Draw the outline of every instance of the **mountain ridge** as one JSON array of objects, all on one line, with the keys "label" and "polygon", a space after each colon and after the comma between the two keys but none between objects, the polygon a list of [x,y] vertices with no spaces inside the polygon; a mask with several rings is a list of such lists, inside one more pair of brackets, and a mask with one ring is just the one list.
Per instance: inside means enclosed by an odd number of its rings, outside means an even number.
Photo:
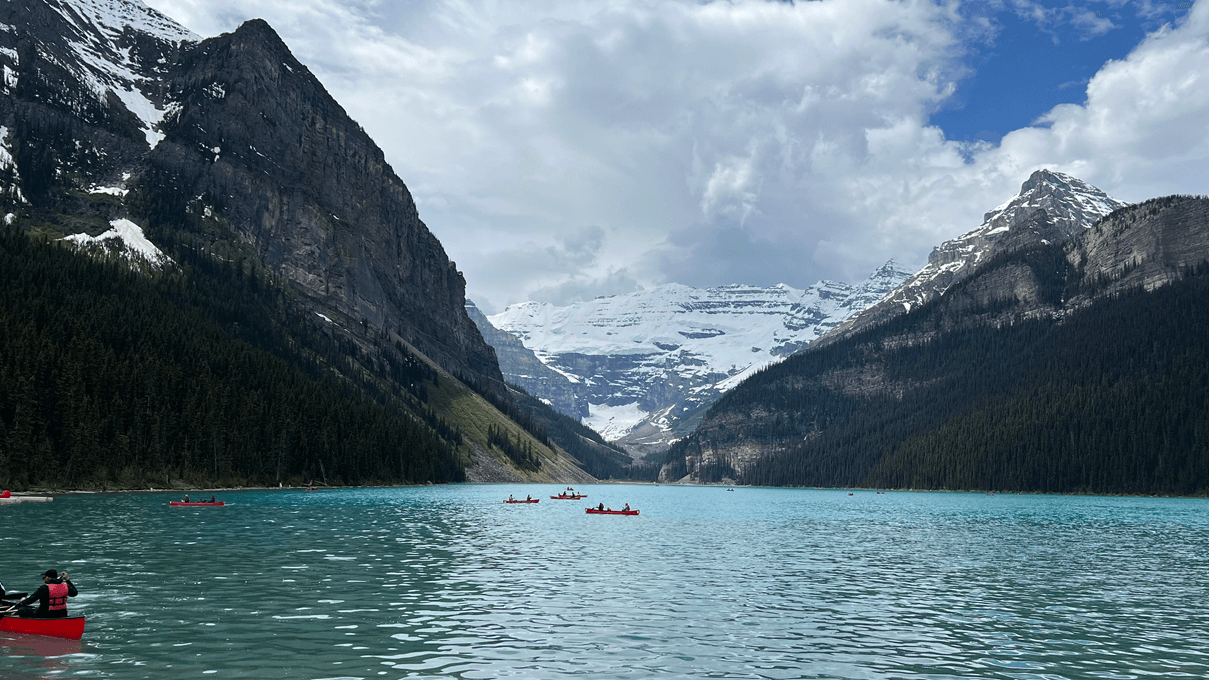
[{"label": "mountain ridge", "polygon": [[510,365],[511,350],[501,354],[502,367],[508,377],[539,397],[550,398],[548,394],[573,392],[580,403],[588,401],[590,413],[583,420],[638,457],[664,449],[672,439],[686,434],[694,416],[717,397],[763,366],[792,354],[850,315],[877,299],[910,274],[891,260],[858,285],[821,281],[803,290],[782,284],[766,288],[739,284],[700,289],[673,283],[630,294],[601,297],[562,307],[532,301],[511,306],[487,319],[493,327],[510,334],[565,383],[547,374],[536,380],[531,361]]},{"label": "mountain ridge", "polygon": [[[1071,492],[1190,493],[1198,482],[1165,471],[1161,488],[1130,477],[1097,453],[1108,449],[1146,471],[1165,464],[1139,445],[1141,441],[1183,442],[1174,451],[1166,444],[1152,448],[1187,466],[1187,456],[1209,444],[1197,431],[1144,415],[1158,406],[1185,419],[1209,401],[1196,361],[1205,362],[1200,310],[1209,299],[1209,197],[1167,196],[1116,209],[1062,244],[1044,237],[1062,227],[1038,214],[1018,223],[1034,241],[999,251],[922,306],[813,347],[761,372],[716,402],[693,434],[670,449],[660,480],[787,484]],[[1063,460],[1061,479],[1045,478],[1046,460]],[[1190,323],[1152,317],[1173,313]]]},{"label": "mountain ridge", "polygon": [[819,340],[826,344],[904,313],[941,295],[952,286],[971,275],[978,265],[1000,253],[1038,242],[1065,242],[1092,226],[1096,221],[1127,204],[1112,198],[1099,189],[1064,173],[1043,169],[1034,172],[1026,179],[1017,195],[986,213],[980,226],[934,248],[926,265],[883,299],[843,322]]}]

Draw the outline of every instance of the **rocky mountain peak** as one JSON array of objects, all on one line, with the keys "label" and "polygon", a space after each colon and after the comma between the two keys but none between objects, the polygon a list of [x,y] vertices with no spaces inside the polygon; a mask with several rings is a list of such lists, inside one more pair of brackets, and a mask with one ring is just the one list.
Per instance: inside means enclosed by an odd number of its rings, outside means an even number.
[{"label": "rocky mountain peak", "polygon": [[1059,172],[1043,169],[1036,171],[1024,182],[1018,195],[1002,205],[984,215],[984,224],[973,232],[985,236],[1005,228],[1010,230],[1013,225],[1035,217],[1038,211],[1044,210],[1048,219],[1063,239],[1069,239],[1093,224],[1100,218],[1127,204],[1113,199],[1101,190],[1077,178]]},{"label": "rocky mountain peak", "polygon": [[975,229],[935,247],[929,256],[927,265],[886,297],[845,321],[820,340],[826,343],[902,314],[941,295],[956,283],[970,276],[979,265],[997,254],[1036,244],[1065,242],[1082,233],[1103,217],[1129,204],[1112,198],[1101,190],[1079,179],[1056,171],[1041,169],[1032,173],[1022,185],[1019,194],[984,214],[984,223]]}]

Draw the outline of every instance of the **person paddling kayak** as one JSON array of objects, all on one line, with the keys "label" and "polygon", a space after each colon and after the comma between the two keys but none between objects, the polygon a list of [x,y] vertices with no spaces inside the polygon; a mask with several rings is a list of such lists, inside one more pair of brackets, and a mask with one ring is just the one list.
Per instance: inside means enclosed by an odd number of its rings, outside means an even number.
[{"label": "person paddling kayak", "polygon": [[[67,618],[67,598],[78,596],[78,591],[68,577],[68,572],[64,571],[61,575],[54,569],[50,569],[42,574],[43,585],[32,595],[17,604],[20,615],[28,617],[49,618]],[[28,605],[36,601],[40,604],[36,610]]]}]

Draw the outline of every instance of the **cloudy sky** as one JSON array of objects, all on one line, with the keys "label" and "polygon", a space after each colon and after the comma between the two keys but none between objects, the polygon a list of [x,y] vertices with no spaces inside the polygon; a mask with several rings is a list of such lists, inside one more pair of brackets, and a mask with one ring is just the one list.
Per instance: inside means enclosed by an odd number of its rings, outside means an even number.
[{"label": "cloudy sky", "polygon": [[891,257],[910,267],[922,266],[933,245],[978,226],[983,213],[1014,195],[1031,171],[1043,167],[1069,172],[1128,202],[1171,193],[1209,193],[1209,2],[1006,0],[821,0],[796,3],[760,0],[143,0],[204,37],[230,31],[249,18],[264,18],[384,149],[388,160],[414,194],[422,217],[466,276],[469,296],[490,313],[528,298],[559,303],[672,282],[701,286],[740,283],[805,287],[822,278],[857,282]]}]

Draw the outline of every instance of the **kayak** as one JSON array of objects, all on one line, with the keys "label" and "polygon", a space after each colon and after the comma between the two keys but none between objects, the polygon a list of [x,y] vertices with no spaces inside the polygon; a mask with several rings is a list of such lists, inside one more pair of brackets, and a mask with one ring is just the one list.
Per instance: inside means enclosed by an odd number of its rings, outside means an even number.
[{"label": "kayak", "polygon": [[587,497],[587,494],[580,495],[568,495],[550,496],[551,499],[574,500],[582,499]]},{"label": "kayak", "polygon": [[85,616],[58,618],[28,618],[9,616],[1,616],[0,621],[0,631],[22,634],[47,636],[75,640],[81,639],[85,626]]},{"label": "kayak", "polygon": [[223,506],[226,501],[206,502],[194,502],[172,501],[168,504],[171,506]]},{"label": "kayak", "polygon": [[531,500],[503,500],[504,503],[512,504],[519,503],[523,504],[528,503],[538,503],[540,499],[533,499]]},{"label": "kayak", "polygon": [[639,514],[639,511],[635,509],[627,510],[600,510],[596,508],[586,508],[586,514],[627,515],[635,516]]}]

